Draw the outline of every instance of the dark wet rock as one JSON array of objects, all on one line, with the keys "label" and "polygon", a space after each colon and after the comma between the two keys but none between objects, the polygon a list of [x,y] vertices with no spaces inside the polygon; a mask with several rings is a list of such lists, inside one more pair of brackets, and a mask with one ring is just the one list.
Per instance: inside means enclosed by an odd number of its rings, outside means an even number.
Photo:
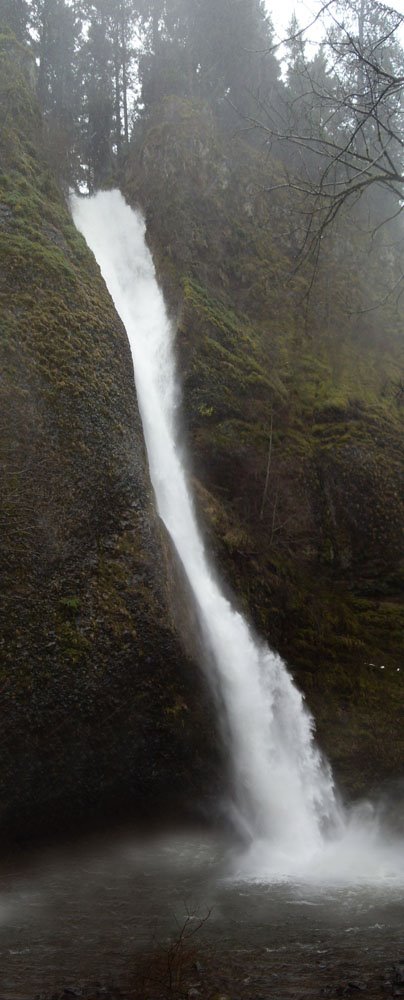
[{"label": "dark wet rock", "polygon": [[394,971],[394,980],[395,984],[404,984],[404,960],[400,960],[400,962],[395,966]]},{"label": "dark wet rock", "polygon": [[344,986],[339,986],[336,991],[336,996],[351,996],[359,992],[365,992],[367,989],[367,985],[362,982],[350,981]]},{"label": "dark wet rock", "polygon": [[54,225],[42,223],[42,231],[46,239],[51,243],[61,249],[66,256],[71,256],[71,251],[69,246],[61,231]]},{"label": "dark wet rock", "polygon": [[171,592],[186,606],[182,577],[154,508],[127,339],[93,257],[72,222],[63,197],[41,155],[41,118],[22,51],[2,35],[0,43],[0,104],[6,102],[10,112],[2,126],[0,185],[0,446],[2,471],[0,489],[1,688],[0,741],[0,837],[21,840],[106,820],[182,814],[189,803],[210,797],[217,770],[218,741],[213,704],[191,655],[186,657],[174,619]]},{"label": "dark wet rock", "polygon": [[0,226],[4,226],[11,221],[13,214],[12,209],[8,206],[0,202]]},{"label": "dark wet rock", "polygon": [[[195,487],[206,534],[227,583],[259,630],[290,664],[316,718],[319,739],[347,788],[356,794],[403,770],[404,730],[402,723],[402,674],[398,671],[404,655],[403,554],[403,413],[392,396],[383,397],[382,386],[390,377],[385,366],[394,365],[403,327],[402,313],[387,347],[382,314],[373,337],[370,325],[329,328],[314,308],[302,323],[301,286],[290,281],[291,261],[280,255],[275,200],[261,200],[272,168],[236,136],[225,135],[211,112],[199,104],[174,98],[155,108],[150,120],[135,137],[126,163],[125,196],[134,205],[143,207],[157,271],[178,328],[177,347],[183,382],[185,421],[191,447]],[[327,282],[333,291],[341,280],[351,301],[361,281],[369,279],[366,253],[366,273],[342,275],[331,254]],[[270,487],[263,505],[269,438],[272,442]],[[255,188],[253,220],[244,208]],[[334,323],[336,302],[334,290],[327,306]],[[170,199],[164,197],[169,177]]]}]

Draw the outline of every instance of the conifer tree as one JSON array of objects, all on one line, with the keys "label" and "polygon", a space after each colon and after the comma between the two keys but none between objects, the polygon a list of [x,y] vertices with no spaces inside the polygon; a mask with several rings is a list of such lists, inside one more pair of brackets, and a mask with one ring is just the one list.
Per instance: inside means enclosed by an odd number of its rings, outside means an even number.
[{"label": "conifer tree", "polygon": [[116,135],[117,123],[114,119],[113,50],[108,21],[109,12],[107,0],[96,0],[85,6],[86,21],[79,56],[80,104],[81,108],[80,123],[81,147],[81,157],[84,167],[87,186],[90,192],[98,188],[105,180],[112,168],[112,149],[114,134]]},{"label": "conifer tree", "polygon": [[167,0],[166,4],[158,6],[158,14],[150,13],[147,53],[142,65],[143,98],[146,106],[165,94],[178,93],[191,97],[202,97],[228,110],[232,107],[236,114],[244,114],[251,109],[254,100],[268,100],[279,76],[279,66],[272,52],[272,25],[261,0],[236,0],[230,5],[228,0]]},{"label": "conifer tree", "polygon": [[373,226],[373,206],[378,202],[385,218],[401,210],[404,181],[404,139],[402,110],[404,97],[403,54],[397,38],[397,30],[404,22],[404,15],[374,0],[332,0],[324,6],[331,15],[320,53],[310,62],[304,62],[304,78],[308,82],[295,97],[297,75],[290,74],[288,82],[290,99],[288,113],[282,118],[275,118],[269,105],[260,108],[250,119],[272,146],[288,155],[292,169],[286,172],[284,184],[304,198],[308,231],[303,245],[318,252],[320,239],[345,204],[355,205],[366,193],[366,211]]},{"label": "conifer tree", "polygon": [[78,92],[76,51],[81,22],[77,14],[77,5],[67,0],[31,0],[29,7],[29,18],[30,36],[38,64],[37,83],[38,96],[45,117],[45,140],[48,156],[55,171],[62,181],[73,182],[77,169],[78,145],[77,129],[78,113]]},{"label": "conifer tree", "polygon": [[89,91],[93,92],[90,102],[94,108],[97,87],[100,88],[99,116],[104,122],[103,129],[107,129],[108,119],[111,126],[111,145],[119,157],[123,142],[129,142],[130,118],[129,95],[133,74],[132,69],[135,52],[134,43],[135,30],[140,20],[139,4],[134,0],[84,0],[82,5],[85,16],[86,30],[82,45],[82,63],[84,90],[84,96],[88,105]]},{"label": "conifer tree", "polygon": [[11,30],[16,36],[19,41],[24,41],[27,37],[28,15],[28,8],[26,0],[0,0],[0,30]]}]

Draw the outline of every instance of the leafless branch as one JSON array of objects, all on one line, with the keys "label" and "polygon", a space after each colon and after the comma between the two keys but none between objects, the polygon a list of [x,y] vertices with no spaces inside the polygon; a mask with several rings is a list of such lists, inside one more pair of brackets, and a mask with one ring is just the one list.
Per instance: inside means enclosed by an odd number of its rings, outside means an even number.
[{"label": "leafless branch", "polygon": [[[314,19],[283,42],[284,46],[297,41],[326,14],[328,25],[321,49],[328,54],[327,71],[322,79],[316,79],[314,63],[305,59],[303,43],[301,49],[299,93],[286,98],[286,111],[271,107],[257,96],[255,114],[244,115],[245,129],[262,133],[267,147],[280,156],[284,171],[284,179],[268,185],[267,192],[293,190],[300,199],[299,210],[306,223],[301,249],[301,257],[315,256],[325,232],[333,223],[345,205],[356,201],[370,188],[384,189],[397,207],[386,212],[386,222],[401,212],[404,190],[404,126],[403,121],[404,79],[399,62],[385,52],[400,51],[397,40],[397,28],[404,23],[404,15],[380,3],[373,3],[366,35],[360,22],[369,6],[365,0],[330,0],[322,4]],[[359,24],[358,31],[354,30],[356,19]],[[377,221],[377,231],[384,223]]]}]

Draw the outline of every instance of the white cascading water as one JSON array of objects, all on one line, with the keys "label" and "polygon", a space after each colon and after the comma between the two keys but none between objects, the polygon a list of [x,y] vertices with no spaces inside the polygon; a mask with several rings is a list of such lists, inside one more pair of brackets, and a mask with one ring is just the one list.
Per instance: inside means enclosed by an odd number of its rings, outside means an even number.
[{"label": "white cascading water", "polygon": [[[253,636],[248,624],[223,595],[210,565],[199,533],[186,473],[177,440],[177,412],[179,399],[173,349],[174,332],[169,321],[145,238],[145,226],[141,216],[129,208],[118,191],[99,193],[92,198],[72,197],[73,219],[94,253],[117,310],[125,326],[132,351],[137,392],[158,511],[167,528],[191,585],[207,650],[212,690],[218,692],[224,708],[235,775],[236,807],[240,825],[252,840],[246,867],[280,875],[307,872],[314,866],[336,865],[334,845],[347,840],[347,822],[336,800],[330,768],[323,760],[313,740],[313,722],[281,658]],[[363,847],[363,823],[354,820],[348,840],[353,846],[353,868]]]}]

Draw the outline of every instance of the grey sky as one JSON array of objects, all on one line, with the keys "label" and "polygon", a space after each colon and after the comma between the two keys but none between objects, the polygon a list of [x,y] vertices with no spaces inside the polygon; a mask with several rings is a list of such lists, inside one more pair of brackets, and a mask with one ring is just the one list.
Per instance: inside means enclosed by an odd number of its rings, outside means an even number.
[{"label": "grey sky", "polygon": [[[271,16],[277,33],[282,38],[294,10],[301,27],[311,22],[321,6],[320,0],[266,0],[266,5]],[[404,0],[393,0],[387,5],[392,7],[404,15]]]},{"label": "grey sky", "polygon": [[283,36],[287,27],[294,10],[301,26],[309,23],[313,18],[313,13],[318,7],[315,0],[266,0],[266,5],[271,16],[277,33]]}]

